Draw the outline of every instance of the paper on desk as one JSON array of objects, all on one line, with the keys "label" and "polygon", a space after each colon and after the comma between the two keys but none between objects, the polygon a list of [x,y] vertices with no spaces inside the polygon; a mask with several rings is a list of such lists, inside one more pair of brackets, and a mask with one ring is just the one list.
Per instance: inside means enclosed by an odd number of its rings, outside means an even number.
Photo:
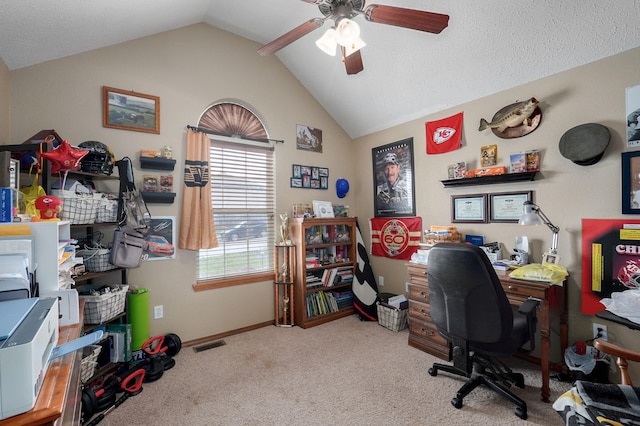
[{"label": "paper on desk", "polygon": [[620,292],[616,292],[612,293],[611,298],[604,298],[599,301],[605,306],[607,310],[617,315],[635,323],[640,324],[640,290],[636,289],[631,289]]}]

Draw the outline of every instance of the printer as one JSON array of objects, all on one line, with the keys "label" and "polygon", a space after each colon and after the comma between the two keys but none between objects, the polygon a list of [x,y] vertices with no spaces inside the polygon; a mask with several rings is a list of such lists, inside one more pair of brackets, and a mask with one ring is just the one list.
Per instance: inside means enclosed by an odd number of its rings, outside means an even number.
[{"label": "printer", "polygon": [[34,406],[48,368],[51,354],[56,346],[59,335],[58,304],[57,299],[53,298],[42,299],[38,298],[24,298],[6,301],[0,301],[0,420],[29,411]]}]

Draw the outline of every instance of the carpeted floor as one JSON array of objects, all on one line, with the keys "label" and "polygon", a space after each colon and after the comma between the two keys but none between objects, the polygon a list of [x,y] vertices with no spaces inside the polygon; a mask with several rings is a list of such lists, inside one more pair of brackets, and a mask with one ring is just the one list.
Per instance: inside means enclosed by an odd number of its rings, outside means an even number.
[{"label": "carpeted floor", "polygon": [[[433,362],[442,361],[407,345],[408,331],[393,332],[373,322],[363,322],[352,316],[306,330],[271,326],[225,338],[225,345],[199,352],[185,346],[175,357],[176,365],[155,382],[144,384],[142,393],[128,399],[119,407],[107,414],[101,424],[106,425],[350,425],[495,425],[563,425],[560,416],[552,410],[551,404],[540,401],[540,367],[517,359],[507,360],[507,364],[525,374],[526,388],[511,388],[528,403],[528,421],[523,421],[514,414],[514,405],[486,388],[477,389],[465,398],[463,409],[455,409],[450,402],[463,380],[444,373],[432,378],[427,371]],[[551,401],[570,388],[570,384],[551,380]]]}]

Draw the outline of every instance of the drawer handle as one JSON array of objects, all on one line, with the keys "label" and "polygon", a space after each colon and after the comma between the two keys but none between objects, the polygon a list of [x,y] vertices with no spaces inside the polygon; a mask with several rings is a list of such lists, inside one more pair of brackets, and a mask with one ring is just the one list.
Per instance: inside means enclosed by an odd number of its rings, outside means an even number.
[{"label": "drawer handle", "polygon": [[434,336],[434,332],[432,330],[421,328],[422,333],[430,337],[432,337]]},{"label": "drawer handle", "polygon": [[427,311],[423,309],[420,309],[420,313],[423,315],[427,315]]},{"label": "drawer handle", "polygon": [[420,294],[421,297],[426,299],[427,295],[424,291],[421,291]]}]

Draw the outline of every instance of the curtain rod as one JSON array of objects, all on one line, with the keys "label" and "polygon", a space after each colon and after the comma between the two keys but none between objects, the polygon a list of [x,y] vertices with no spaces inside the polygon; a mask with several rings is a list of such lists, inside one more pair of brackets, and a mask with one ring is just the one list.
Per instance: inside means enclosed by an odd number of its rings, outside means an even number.
[{"label": "curtain rod", "polygon": [[224,133],[215,131],[213,130],[200,127],[195,127],[187,124],[187,129],[208,134],[242,139],[261,142],[266,143],[271,142],[280,143],[284,143],[284,140],[265,138],[254,137],[242,135]]}]

